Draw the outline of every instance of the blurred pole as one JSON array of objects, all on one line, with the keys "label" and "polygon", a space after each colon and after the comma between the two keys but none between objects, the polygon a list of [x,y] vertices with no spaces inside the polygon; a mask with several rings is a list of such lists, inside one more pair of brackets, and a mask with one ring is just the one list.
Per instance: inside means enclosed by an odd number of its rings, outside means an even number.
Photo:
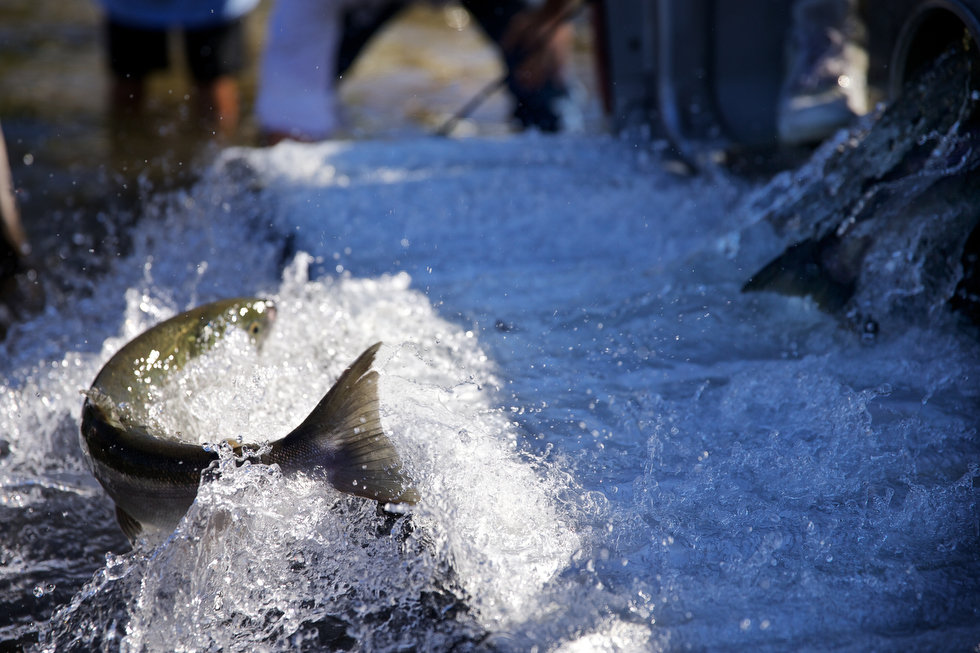
[{"label": "blurred pole", "polygon": [[0,340],[4,339],[10,326],[14,323],[41,309],[44,303],[44,292],[39,280],[39,276],[31,260],[31,249],[21,222],[14,193],[13,181],[3,133],[0,128]]},{"label": "blurred pole", "polygon": [[30,246],[21,222],[14,193],[13,181],[3,131],[0,125],[0,222],[3,239],[10,248],[16,260],[21,260],[30,255]]}]

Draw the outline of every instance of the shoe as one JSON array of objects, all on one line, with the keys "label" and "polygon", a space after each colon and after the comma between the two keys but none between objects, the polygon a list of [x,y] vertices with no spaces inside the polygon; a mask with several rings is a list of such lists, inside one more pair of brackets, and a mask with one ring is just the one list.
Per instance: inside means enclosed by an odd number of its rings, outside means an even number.
[{"label": "shoe", "polygon": [[866,111],[866,85],[867,55],[850,37],[860,30],[855,28],[849,0],[796,0],[790,37],[789,62],[778,108],[777,125],[780,142],[786,145],[799,145],[819,142],[851,122],[854,117]]}]

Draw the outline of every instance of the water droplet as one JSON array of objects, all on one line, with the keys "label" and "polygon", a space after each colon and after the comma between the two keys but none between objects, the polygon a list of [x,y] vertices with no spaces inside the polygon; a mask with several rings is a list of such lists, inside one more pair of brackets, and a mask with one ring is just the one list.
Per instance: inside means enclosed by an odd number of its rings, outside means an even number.
[{"label": "water droplet", "polygon": [[34,586],[33,593],[35,597],[40,598],[46,594],[49,594],[55,590],[56,586],[51,583],[49,583],[43,586],[39,584]]}]

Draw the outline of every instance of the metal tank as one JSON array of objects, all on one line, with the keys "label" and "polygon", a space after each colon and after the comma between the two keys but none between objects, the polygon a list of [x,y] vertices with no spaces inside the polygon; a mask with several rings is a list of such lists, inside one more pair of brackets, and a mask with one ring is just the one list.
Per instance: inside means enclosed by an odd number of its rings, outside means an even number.
[{"label": "metal tank", "polygon": [[[777,107],[786,72],[787,48],[794,0],[600,0],[595,9],[601,79],[610,126],[615,132],[640,127],[677,144],[700,148],[777,147]],[[980,44],[980,0],[904,0],[877,2],[868,0],[858,3],[857,14],[863,26],[862,42],[868,56],[867,91],[868,105],[897,96],[904,82],[916,68],[936,57],[949,44],[966,38]]]}]

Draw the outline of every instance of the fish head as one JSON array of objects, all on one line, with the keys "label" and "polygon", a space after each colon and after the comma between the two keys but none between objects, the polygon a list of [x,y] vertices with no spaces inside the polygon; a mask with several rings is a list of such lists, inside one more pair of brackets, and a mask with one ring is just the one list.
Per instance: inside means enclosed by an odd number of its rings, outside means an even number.
[{"label": "fish head", "polygon": [[247,300],[237,307],[237,315],[232,318],[235,325],[244,330],[257,348],[261,348],[275,321],[277,313],[274,302],[267,299],[258,299],[256,300]]},{"label": "fish head", "polygon": [[246,333],[254,346],[260,349],[274,324],[277,312],[274,302],[268,299],[254,298],[241,298],[214,303],[201,308],[196,320],[197,328],[188,334],[189,340],[186,344],[189,355],[193,357],[207,350],[231,328],[238,328]]}]

